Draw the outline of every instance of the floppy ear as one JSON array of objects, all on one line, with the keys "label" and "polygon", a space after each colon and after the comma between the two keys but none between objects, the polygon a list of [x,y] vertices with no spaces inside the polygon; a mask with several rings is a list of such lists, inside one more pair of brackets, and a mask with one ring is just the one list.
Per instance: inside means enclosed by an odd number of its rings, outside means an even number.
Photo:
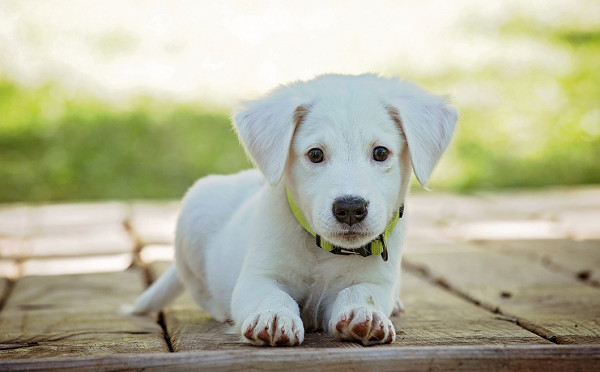
[{"label": "floppy ear", "polygon": [[435,166],[447,147],[452,137],[458,116],[457,110],[448,105],[444,97],[433,95],[412,84],[400,81],[396,88],[392,88],[393,92],[389,94],[388,103],[388,110],[393,119],[400,125],[405,135],[414,172],[421,185],[425,187]]},{"label": "floppy ear", "polygon": [[286,162],[293,134],[296,126],[302,119],[307,112],[307,107],[302,105],[302,99],[295,95],[291,87],[280,87],[261,99],[253,101],[246,102],[244,106],[234,117],[234,122],[239,137],[248,155],[271,185],[277,184],[281,179]]}]

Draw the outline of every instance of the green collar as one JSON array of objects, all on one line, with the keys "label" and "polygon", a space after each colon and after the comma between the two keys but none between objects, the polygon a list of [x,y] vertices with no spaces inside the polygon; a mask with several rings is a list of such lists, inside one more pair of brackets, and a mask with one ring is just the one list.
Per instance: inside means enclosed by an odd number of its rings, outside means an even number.
[{"label": "green collar", "polygon": [[316,245],[329,252],[340,255],[360,255],[364,257],[381,254],[384,261],[388,261],[387,240],[399,219],[403,217],[404,209],[404,205],[401,206],[391,221],[387,226],[385,231],[379,237],[367,244],[359,248],[351,249],[335,246],[331,243],[323,239],[311,229],[300,209],[293,199],[288,189],[286,188],[287,197],[290,208],[293,214],[296,219],[304,229],[316,238]]}]

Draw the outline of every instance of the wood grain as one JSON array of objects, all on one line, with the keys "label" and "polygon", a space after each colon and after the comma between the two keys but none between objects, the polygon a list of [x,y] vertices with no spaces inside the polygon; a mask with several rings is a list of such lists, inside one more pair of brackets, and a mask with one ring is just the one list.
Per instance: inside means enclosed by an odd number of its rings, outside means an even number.
[{"label": "wood grain", "polygon": [[42,234],[30,237],[12,237],[0,238],[0,256],[5,258],[24,259],[33,257],[40,258],[74,256],[104,255],[129,252],[133,251],[134,243],[132,239],[128,234],[122,224],[117,223],[103,226],[94,226],[59,232]]},{"label": "wood grain", "polygon": [[552,240],[519,240],[497,241],[481,241],[477,244],[486,249],[493,249],[505,254],[525,256],[531,260],[540,262],[543,265],[553,270],[566,273],[579,280],[600,286],[600,240],[594,240],[576,241],[564,239],[556,239]]},{"label": "wood grain", "polygon": [[20,276],[21,272],[21,267],[20,263],[16,260],[4,259],[0,258],[0,278],[6,278],[15,279]]},{"label": "wood grain", "polygon": [[130,222],[131,229],[143,246],[153,244],[173,244],[176,222],[180,207],[179,202],[166,202],[160,203],[136,202],[132,204],[132,216]]},{"label": "wood grain", "polygon": [[597,225],[600,218],[600,189],[593,187],[553,188],[522,191],[512,190],[508,192],[478,192],[468,195],[456,195],[437,192],[431,194],[414,193],[409,200],[407,206],[407,214],[410,210],[410,225],[407,236],[409,241],[444,242],[454,239],[517,239],[529,238],[542,239],[546,238],[561,239],[574,238],[579,240],[588,239],[600,239],[600,230]]},{"label": "wood grain", "polygon": [[511,322],[498,318],[496,314],[473,304],[426,281],[416,276],[405,269],[402,274],[402,284],[401,298],[405,306],[405,312],[392,319],[396,328],[399,332],[396,343],[400,345],[420,345],[424,346],[447,345],[516,344],[543,344],[549,342]]},{"label": "wood grain", "polygon": [[122,306],[130,303],[143,289],[142,273],[138,270],[128,270],[121,272],[101,274],[24,277],[17,281],[0,315],[0,359],[11,359],[56,356],[164,352],[168,351],[160,326],[156,323],[154,318],[129,316],[121,311]]},{"label": "wood grain", "polygon": [[[494,314],[445,291],[405,271],[403,275],[404,282],[402,296],[406,309],[400,316],[392,318],[397,334],[396,346],[435,345],[523,344],[541,344],[550,342],[510,322],[500,319]],[[165,323],[174,351],[221,350],[235,350],[249,346],[239,341],[239,336],[228,333],[230,326],[216,321],[204,310],[196,305],[188,295],[184,295],[164,310]],[[338,341],[323,332],[307,333],[305,341],[299,348],[362,348],[358,344]],[[154,279],[168,267],[169,263],[161,262],[151,264],[151,277]]]},{"label": "wood grain", "polygon": [[[230,326],[226,324],[214,320],[208,312],[197,305],[186,292],[163,310],[164,321],[167,332],[169,336],[173,351],[177,352],[199,350],[231,350],[246,346],[237,335],[228,332]],[[156,280],[172,263],[164,261],[158,262],[153,262],[149,267],[150,277],[152,281]]]},{"label": "wood grain", "polygon": [[413,269],[420,270],[430,277],[477,303],[481,303],[485,307],[516,318],[519,324],[551,341],[559,343],[600,343],[600,290],[582,284],[570,276],[555,272],[534,261],[523,256],[507,255],[494,251],[481,250],[472,252],[458,251],[448,251],[431,254],[407,254],[404,261]]},{"label": "wood grain", "polygon": [[[600,366],[600,327],[599,244],[600,188],[513,193],[479,193],[474,196],[443,194],[414,194],[406,211],[412,218],[405,250],[408,270],[404,270],[402,298],[407,310],[393,321],[397,329],[397,341],[393,344],[366,348],[354,343],[339,342],[322,333],[308,333],[304,345],[294,348],[263,348],[246,345],[236,335],[227,333],[229,326],[215,321],[186,295],[164,310],[163,321],[175,353],[170,353],[161,327],[154,316],[127,316],[120,311],[122,305],[132,304],[146,284],[140,268],[102,274],[39,276],[20,275],[87,270],[116,270],[131,265],[132,249],[153,243],[170,244],[178,203],[101,203],[34,206],[0,206],[0,271],[19,280],[6,291],[7,281],[0,276],[0,293],[6,296],[0,315],[0,370],[170,370],[193,369],[216,370],[307,370],[348,371],[381,370],[385,371],[454,370],[468,371],[495,370],[598,370]],[[155,254],[141,254],[139,264],[172,254],[170,246],[155,247]],[[151,275],[155,277],[167,266],[163,262],[149,265]]]},{"label": "wood grain", "polygon": [[0,276],[0,309],[2,309],[4,303],[6,302],[8,293],[9,283],[8,279],[5,278]]},{"label": "wood grain", "polygon": [[54,204],[37,206],[17,205],[0,206],[0,236],[27,237],[50,233],[72,232],[79,229],[85,229],[95,226],[117,225],[128,219],[130,214],[130,208],[126,203],[110,202],[96,203]]},{"label": "wood grain", "polygon": [[[163,312],[165,324],[171,343],[174,352],[197,351],[233,351],[243,349],[253,350],[257,348],[242,341],[239,335],[231,333],[231,324],[222,323],[214,320],[208,312],[197,305],[186,292],[166,308]],[[295,348],[300,349],[307,349],[327,347],[346,348],[362,348],[357,344],[353,343],[339,342],[323,332],[315,332],[305,334],[305,340],[301,346]],[[156,279],[171,263],[163,261],[161,262],[153,262],[149,267],[152,280]]]},{"label": "wood grain", "polygon": [[131,265],[134,259],[134,253],[126,253],[98,256],[70,256],[59,258],[33,258],[25,260],[20,263],[20,272],[22,276],[31,275],[52,275],[79,274],[103,272],[113,272],[119,270],[125,270]]},{"label": "wood grain", "polygon": [[597,370],[600,362],[600,346],[594,345],[563,346],[553,345],[489,345],[487,346],[407,347],[399,348],[382,346],[354,349],[340,349],[302,350],[295,348],[250,348],[243,350],[223,352],[209,351],[139,355],[119,355],[100,357],[58,358],[5,361],[0,360],[0,370],[62,371],[66,370],[89,371],[127,371],[131,370],[158,371],[200,370],[221,371],[289,371],[291,366],[296,371],[364,372],[373,370],[382,371],[462,371],[469,372],[492,371],[592,371]]}]

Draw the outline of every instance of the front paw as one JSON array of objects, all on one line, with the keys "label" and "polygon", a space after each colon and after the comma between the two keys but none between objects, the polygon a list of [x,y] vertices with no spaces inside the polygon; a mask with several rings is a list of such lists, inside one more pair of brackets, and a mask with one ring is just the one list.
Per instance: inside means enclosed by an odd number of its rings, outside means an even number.
[{"label": "front paw", "polygon": [[359,341],[365,346],[377,344],[390,343],[395,340],[395,330],[392,323],[382,312],[372,310],[366,306],[362,306],[341,312],[334,316],[330,322],[329,329],[331,335],[345,341]]},{"label": "front paw", "polygon": [[295,346],[303,343],[304,334],[304,330],[302,322],[299,316],[289,311],[268,311],[260,313],[258,312],[250,315],[244,322],[242,326],[242,334],[245,340],[255,345],[286,346]]}]

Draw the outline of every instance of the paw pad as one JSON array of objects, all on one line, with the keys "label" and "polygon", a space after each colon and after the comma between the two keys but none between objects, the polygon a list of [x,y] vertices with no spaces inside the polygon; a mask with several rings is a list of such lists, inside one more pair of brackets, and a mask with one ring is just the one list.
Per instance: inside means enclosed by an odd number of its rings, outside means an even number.
[{"label": "paw pad", "polygon": [[395,340],[395,330],[390,320],[381,312],[372,310],[365,307],[361,307],[342,312],[333,318],[330,324],[330,332],[333,336],[345,341],[357,341],[366,346],[375,344],[390,343]]},{"label": "paw pad", "polygon": [[[293,346],[298,345],[303,341],[304,333],[303,324],[298,316],[290,312],[278,312],[269,311],[261,313],[254,313],[248,317],[242,326],[242,334],[245,340],[256,345],[285,346]],[[292,340],[291,335],[294,335]]]}]

